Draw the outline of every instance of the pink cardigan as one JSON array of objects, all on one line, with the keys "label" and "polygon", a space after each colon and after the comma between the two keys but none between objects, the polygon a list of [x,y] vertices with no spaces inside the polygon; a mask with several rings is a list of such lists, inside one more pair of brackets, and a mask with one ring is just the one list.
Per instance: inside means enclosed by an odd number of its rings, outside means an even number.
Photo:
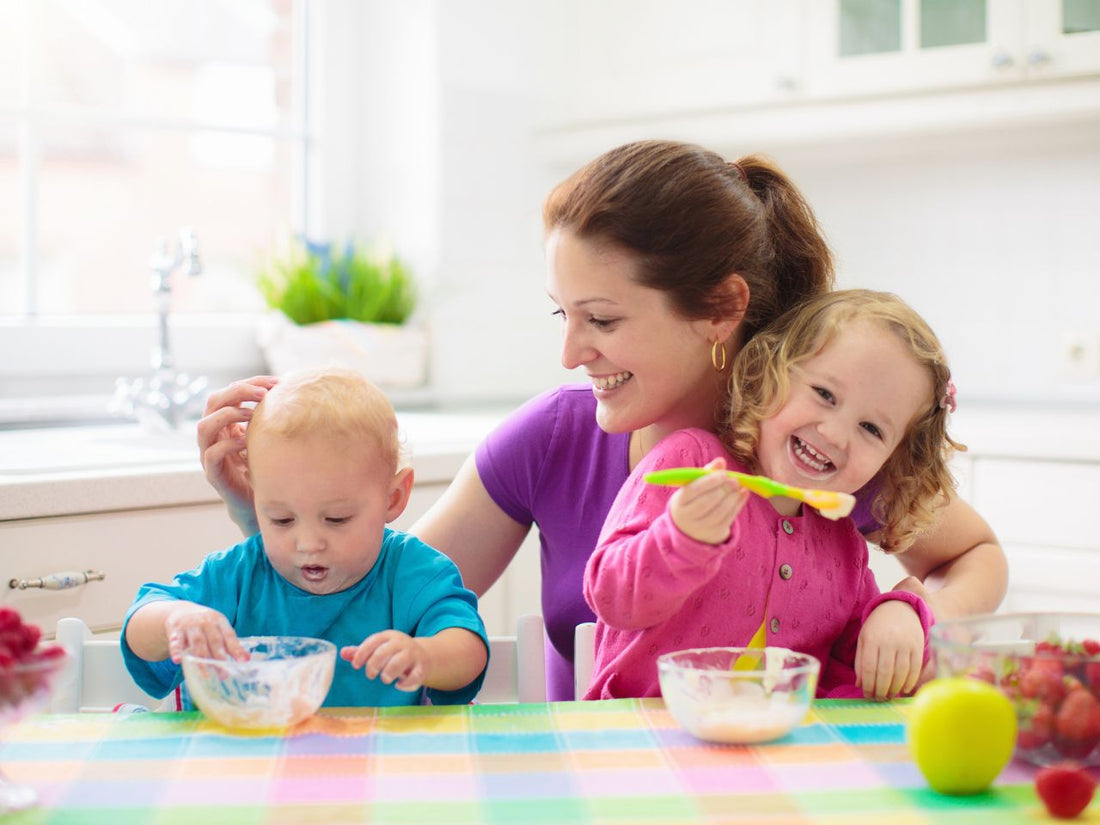
[{"label": "pink cardigan", "polygon": [[663,439],[639,464],[615,498],[596,549],[585,568],[584,597],[597,615],[595,668],[585,699],[660,696],[655,659],[662,653],[696,647],[745,646],[764,621],[768,646],[779,646],[814,655],[823,663],[817,696],[857,696],[853,666],[859,630],[868,612],[886,598],[901,598],[916,608],[926,635],[933,620],[926,605],[912,594],[891,592],[880,596],[869,562],[867,543],[850,519],[828,520],[807,506],[799,516],[783,517],[763,498],[751,495],[725,544],[712,546],[682,535],[667,513],[667,502],[676,489],[645,484],[643,474],[663,467],[700,466],[721,455],[732,469],[741,469],[711,432],[695,429],[679,431]]}]

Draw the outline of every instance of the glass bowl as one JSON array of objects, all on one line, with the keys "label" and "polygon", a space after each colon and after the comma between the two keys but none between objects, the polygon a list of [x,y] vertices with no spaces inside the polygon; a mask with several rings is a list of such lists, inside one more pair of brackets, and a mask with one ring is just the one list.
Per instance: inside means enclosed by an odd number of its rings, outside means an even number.
[{"label": "glass bowl", "polygon": [[1085,765],[1100,765],[1100,614],[1045,612],[995,614],[943,621],[934,625],[929,636],[938,676],[972,676],[994,684],[1012,703],[1016,711],[1018,727],[1015,755],[1040,767],[1071,759]]},{"label": "glass bowl", "polygon": [[[5,730],[13,726],[21,720],[42,710],[50,700],[60,675],[66,670],[72,657],[61,647],[48,647],[40,649],[21,661],[0,665],[0,728]],[[12,782],[0,773],[0,814],[26,809],[36,804],[38,800],[37,794],[32,788]]]},{"label": "glass bowl", "polygon": [[226,727],[252,729],[290,727],[313,715],[324,702],[334,675],[336,648],[332,642],[306,637],[258,636],[241,638],[240,642],[251,656],[247,661],[205,658],[184,654],[182,664],[185,681],[194,704],[205,714]]},{"label": "glass bowl", "polygon": [[717,647],[685,650],[661,655],[657,663],[660,687],[666,705],[679,724],[698,739],[725,744],[759,743],[780,738],[802,722],[812,704],[820,671],[820,662],[812,656],[777,647],[755,648]]}]

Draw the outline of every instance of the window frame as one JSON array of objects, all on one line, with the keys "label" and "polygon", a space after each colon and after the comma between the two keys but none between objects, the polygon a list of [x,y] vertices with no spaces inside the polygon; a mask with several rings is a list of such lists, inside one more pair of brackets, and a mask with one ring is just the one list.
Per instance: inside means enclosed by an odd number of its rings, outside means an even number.
[{"label": "window frame", "polygon": [[[159,334],[152,293],[148,312],[87,315],[41,315],[29,283],[27,314],[0,318],[0,429],[71,420],[98,420],[110,418],[105,406],[113,394],[116,379],[150,375],[152,352]],[[109,123],[125,128],[170,129],[260,135],[299,142],[292,152],[290,225],[294,231],[310,235],[322,231],[321,220],[324,215],[323,164],[327,162],[318,130],[319,92],[326,77],[334,85],[323,87],[330,100],[350,93],[349,73],[332,71],[325,66],[325,32],[350,23],[351,9],[339,3],[328,9],[307,0],[294,2],[295,71],[302,79],[291,127],[266,130],[219,126],[185,119],[144,118],[40,104],[25,89],[22,102],[14,107],[0,107],[0,122],[16,124],[22,162],[20,166],[20,207],[25,214],[22,236],[23,276],[32,280],[36,251],[31,240],[37,237],[36,192],[38,175],[36,132],[45,123]],[[193,376],[207,376],[211,388],[264,370],[263,357],[255,342],[256,314],[247,313],[169,315],[169,334],[177,369]],[[150,253],[157,239],[149,238]],[[26,7],[35,0],[22,0]]]}]

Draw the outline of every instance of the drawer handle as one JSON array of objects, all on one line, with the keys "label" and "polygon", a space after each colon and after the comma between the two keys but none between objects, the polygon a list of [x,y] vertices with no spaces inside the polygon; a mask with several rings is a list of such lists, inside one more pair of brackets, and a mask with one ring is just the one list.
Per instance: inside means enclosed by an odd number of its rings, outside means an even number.
[{"label": "drawer handle", "polygon": [[77,572],[63,572],[51,574],[40,578],[22,579],[13,578],[9,582],[9,588],[22,590],[31,589],[62,590],[81,586],[91,581],[101,581],[105,579],[105,572],[92,570]]}]

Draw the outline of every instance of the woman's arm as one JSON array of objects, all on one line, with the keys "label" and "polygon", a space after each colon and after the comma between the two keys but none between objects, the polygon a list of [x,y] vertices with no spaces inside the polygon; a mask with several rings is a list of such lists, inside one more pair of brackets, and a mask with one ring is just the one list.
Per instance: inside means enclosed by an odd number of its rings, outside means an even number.
[{"label": "woman's arm", "polygon": [[894,588],[908,590],[924,598],[938,620],[994,611],[1001,603],[1007,590],[1008,570],[1006,557],[991,527],[967,502],[953,494],[936,524],[919,537],[911,547],[897,557],[912,578],[905,579]]},{"label": "woman's arm", "polygon": [[246,470],[246,460],[243,452],[245,445],[245,429],[253,411],[242,404],[260,401],[277,380],[270,376],[255,376],[246,380],[235,382],[209,396],[205,407],[204,416],[197,424],[197,440],[202,464],[206,478],[226,504],[230,517],[246,537],[259,532],[254,506],[253,494]]},{"label": "woman's arm", "polygon": [[500,576],[512,560],[531,527],[513,520],[490,497],[477,471],[475,457],[471,454],[464,463],[455,478],[434,505],[409,528],[409,532],[451,558],[459,568],[464,585],[481,597]]}]

